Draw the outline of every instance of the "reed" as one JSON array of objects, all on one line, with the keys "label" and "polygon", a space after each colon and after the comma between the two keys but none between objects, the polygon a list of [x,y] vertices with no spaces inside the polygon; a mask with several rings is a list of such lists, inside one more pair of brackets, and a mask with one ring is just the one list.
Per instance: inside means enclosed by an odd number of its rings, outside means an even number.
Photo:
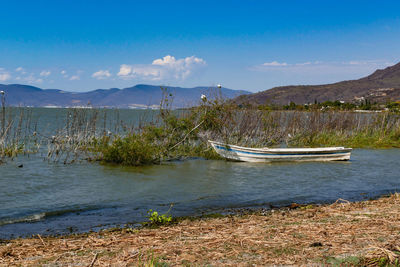
[{"label": "reed", "polygon": [[[96,154],[104,145],[119,139],[124,132],[119,130],[120,128],[129,129],[119,119],[115,120],[115,118],[119,118],[119,110],[97,109],[86,109],[74,108],[68,110],[62,128],[57,129],[51,137],[46,137],[47,151],[47,157],[49,161],[58,162],[63,162],[64,164],[73,163],[81,159],[95,160],[97,158]],[[119,131],[118,135],[111,130]]]},{"label": "reed", "polygon": [[37,128],[37,124],[32,121],[32,109],[28,108],[11,108],[3,106],[0,113],[1,121],[0,150],[0,157],[4,160],[5,157],[15,158],[18,154],[37,153],[40,147],[40,142],[35,130]]},{"label": "reed", "polygon": [[397,113],[386,112],[378,113],[363,113],[336,111],[327,111],[315,110],[306,112],[304,111],[281,111],[239,110],[233,108],[229,109],[225,109],[223,114],[218,121],[219,127],[219,131],[205,131],[208,138],[230,143],[248,146],[262,147],[269,146],[302,146],[309,147],[339,145],[344,145],[357,148],[364,147],[372,147],[376,148],[387,147],[400,147],[400,115]]},{"label": "reed", "polygon": [[32,108],[9,108],[2,106],[0,117],[1,128],[0,143],[0,157],[14,157],[21,153],[32,153],[39,152],[41,147],[47,148],[47,159],[54,162],[71,163],[81,160],[93,160],[126,165],[158,164],[165,161],[196,157],[215,159],[220,158],[208,144],[207,140],[213,140],[250,147],[308,147],[337,146],[383,148],[400,147],[400,114],[395,112],[361,113],[346,111],[312,109],[308,111],[288,110],[261,110],[241,108],[217,96],[210,99],[202,99],[196,107],[183,110],[172,110],[173,97],[165,88],[159,111],[146,113],[137,125],[131,125],[121,120],[119,110],[107,109],[69,109],[59,128],[50,133],[45,134],[43,129],[38,129],[38,122],[32,120]]},{"label": "reed", "polygon": [[[300,111],[277,111],[246,109],[240,109],[236,106],[220,99],[209,101],[204,101],[194,108],[178,113],[168,108],[170,102],[167,98],[161,108],[156,122],[151,122],[135,131],[135,133],[111,143],[105,144],[103,151],[99,150],[100,159],[107,162],[130,165],[136,165],[158,163],[167,160],[189,157],[219,158],[208,145],[206,140],[216,140],[231,144],[256,147],[276,146],[281,147],[291,146],[298,147],[345,146],[356,148],[379,148],[400,147],[400,114],[388,112],[378,113],[361,113],[346,111],[322,110]],[[146,158],[142,153],[150,153]]]},{"label": "reed", "polygon": [[158,115],[146,123],[142,123],[136,128],[132,129],[127,135],[123,136],[115,134],[115,139],[104,143],[95,149],[98,153],[98,159],[105,162],[127,165],[132,165],[136,166],[146,164],[160,163],[164,161],[174,160],[189,157],[212,154],[211,149],[208,147],[205,139],[201,137],[201,130],[208,118],[203,116],[206,114],[204,105],[190,110],[180,111],[176,111],[171,109],[173,98],[167,91],[163,91],[164,95]]}]

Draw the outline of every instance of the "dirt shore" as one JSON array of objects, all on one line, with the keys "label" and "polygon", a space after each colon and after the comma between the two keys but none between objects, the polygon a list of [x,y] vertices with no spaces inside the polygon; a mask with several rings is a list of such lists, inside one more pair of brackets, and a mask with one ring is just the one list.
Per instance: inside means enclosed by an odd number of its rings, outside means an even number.
[{"label": "dirt shore", "polygon": [[395,194],[381,199],[352,203],[342,200],[330,205],[310,206],[291,205],[292,207],[261,213],[189,220],[184,220],[176,224],[157,228],[129,229],[110,230],[94,233],[57,237],[40,237],[10,240],[0,244],[0,266],[174,266],[178,265],[201,266],[207,265],[216,266],[279,265],[326,265],[383,266],[389,264],[400,266],[400,194]]}]

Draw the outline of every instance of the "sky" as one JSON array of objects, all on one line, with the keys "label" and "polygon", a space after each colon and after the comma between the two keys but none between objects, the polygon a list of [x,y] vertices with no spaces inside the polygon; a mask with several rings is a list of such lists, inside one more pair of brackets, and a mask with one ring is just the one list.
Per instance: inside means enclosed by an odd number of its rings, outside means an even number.
[{"label": "sky", "polygon": [[214,87],[218,84],[228,88],[246,90],[254,92],[261,91],[277,86],[299,84],[319,84],[361,78],[379,68],[383,68],[400,62],[400,1],[369,0],[357,1],[313,1],[309,0],[287,1],[226,1],[220,0],[150,1],[93,1],[55,0],[19,1],[1,1],[0,32],[0,84],[26,84],[48,89],[54,88],[72,91],[87,91],[102,88],[125,88],[141,83],[156,85],[191,87],[198,86]]}]

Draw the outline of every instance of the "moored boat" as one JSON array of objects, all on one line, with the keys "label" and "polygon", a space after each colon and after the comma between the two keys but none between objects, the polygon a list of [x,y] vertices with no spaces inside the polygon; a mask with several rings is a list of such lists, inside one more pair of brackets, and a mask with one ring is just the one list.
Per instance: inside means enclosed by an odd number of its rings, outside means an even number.
[{"label": "moored boat", "polygon": [[352,148],[338,147],[307,148],[253,148],[237,146],[209,140],[208,141],[219,155],[223,157],[231,160],[251,162],[262,162],[285,161],[345,161],[350,159]]}]

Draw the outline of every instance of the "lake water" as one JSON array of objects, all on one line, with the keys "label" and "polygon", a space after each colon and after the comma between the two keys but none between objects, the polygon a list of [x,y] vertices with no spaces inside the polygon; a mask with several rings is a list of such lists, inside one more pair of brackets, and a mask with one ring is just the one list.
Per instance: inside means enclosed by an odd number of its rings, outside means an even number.
[{"label": "lake water", "polygon": [[[73,231],[81,232],[146,221],[146,212],[150,209],[165,213],[173,203],[171,211],[172,216],[199,215],[203,213],[224,212],[228,209],[267,207],[285,205],[293,202],[302,203],[323,203],[332,202],[340,198],[355,201],[379,196],[383,194],[400,191],[400,149],[371,150],[355,149],[349,162],[276,163],[272,164],[246,163],[195,159],[145,167],[130,167],[108,166],[92,163],[83,162],[67,165],[45,161],[42,154],[19,157],[0,166],[0,239],[37,234],[61,234]],[[62,118],[63,111],[37,109],[43,118],[58,115]],[[139,118],[138,111],[123,111],[127,118]]]}]

